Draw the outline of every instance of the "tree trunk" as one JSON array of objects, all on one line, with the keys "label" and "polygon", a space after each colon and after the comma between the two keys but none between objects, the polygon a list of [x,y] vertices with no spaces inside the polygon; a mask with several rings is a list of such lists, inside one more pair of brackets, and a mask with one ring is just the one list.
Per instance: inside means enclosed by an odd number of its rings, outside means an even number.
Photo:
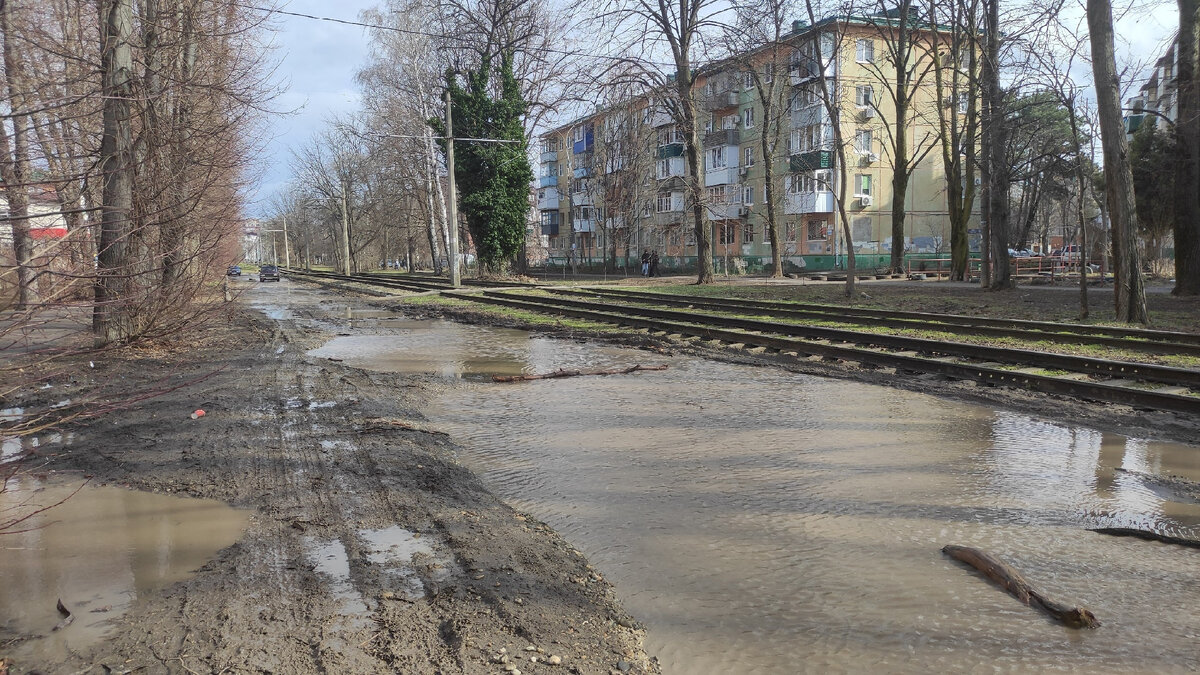
[{"label": "tree trunk", "polygon": [[895,89],[894,93],[895,111],[894,128],[892,136],[893,143],[892,210],[891,247],[890,266],[893,273],[903,272],[907,191],[911,172],[909,164],[908,130],[909,98],[909,67],[910,49],[909,20],[910,0],[901,0],[897,7],[897,17],[895,57]]},{"label": "tree trunk", "polygon": [[7,80],[13,129],[11,149],[5,129],[0,128],[0,149],[3,153],[0,163],[0,175],[4,180],[9,209],[9,218],[13,239],[13,251],[17,267],[18,292],[15,309],[26,309],[38,301],[33,264],[33,241],[30,234],[29,207],[29,115],[16,113],[27,108],[23,90],[25,71],[12,36],[13,11],[11,2],[1,2],[0,7],[0,36],[3,40],[3,58]]},{"label": "tree trunk", "polygon": [[775,201],[772,136],[773,134],[777,136],[782,125],[781,119],[771,119],[780,115],[774,97],[774,93],[779,81],[779,74],[775,74],[762,101],[764,106],[761,140],[762,160],[765,172],[765,198],[767,213],[767,236],[770,244],[772,257],[771,278],[779,278],[783,276],[780,241],[777,223],[777,210]]},{"label": "tree trunk", "polygon": [[683,111],[685,143],[685,149],[691,181],[688,192],[690,204],[692,210],[697,244],[697,284],[709,284],[714,282],[714,275],[712,259],[712,238],[704,216],[703,195],[704,178],[702,169],[700,140],[698,134],[696,112],[696,104],[693,94],[692,72],[689,64],[685,62],[678,65],[676,78],[679,103]]},{"label": "tree trunk", "polygon": [[132,266],[129,243],[132,205],[132,139],[131,110],[133,61],[130,40],[133,22],[132,0],[103,0],[100,5],[101,47],[101,67],[103,79],[103,130],[101,139],[100,172],[102,185],[101,216],[93,322],[93,336],[99,346],[117,342],[128,336],[131,305],[129,276]]},{"label": "tree trunk", "polygon": [[1120,88],[1115,66],[1111,6],[1108,0],[1087,0],[1087,11],[1098,112],[1100,122],[1108,207],[1112,221],[1113,255],[1116,268],[1114,288],[1117,319],[1128,323],[1148,323],[1144,286],[1141,274],[1140,257],[1137,247],[1137,224],[1132,176],[1120,106]]},{"label": "tree trunk", "polygon": [[1173,290],[1174,295],[1200,295],[1200,91],[1196,79],[1200,74],[1200,0],[1177,0],[1180,20],[1177,47],[1178,62],[1176,80],[1178,96],[1175,130],[1178,142],[1178,161],[1176,167],[1176,188],[1174,233],[1176,285]]}]

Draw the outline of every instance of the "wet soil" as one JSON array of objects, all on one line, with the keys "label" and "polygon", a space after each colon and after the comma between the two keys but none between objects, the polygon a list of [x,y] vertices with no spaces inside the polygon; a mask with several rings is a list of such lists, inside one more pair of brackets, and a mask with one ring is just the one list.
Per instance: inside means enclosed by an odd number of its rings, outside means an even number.
[{"label": "wet soil", "polygon": [[[246,536],[184,580],[159,593],[142,594],[113,625],[109,639],[96,649],[51,655],[39,663],[7,662],[12,673],[89,672],[459,673],[658,672],[642,650],[643,630],[618,606],[610,584],[578,552],[545,525],[505,505],[455,460],[454,440],[430,428],[419,412],[424,400],[453,381],[419,375],[369,372],[306,354],[340,330],[334,305],[314,304],[265,317],[248,309],[196,332],[194,346],[183,351],[118,355],[93,364],[57,364],[56,371],[88,374],[54,381],[53,398],[69,397],[107,381],[106,397],[125,408],[89,422],[71,422],[72,443],[39,446],[24,463],[39,473],[89,474],[97,483],[217,499],[252,512]],[[0,643],[0,665],[13,644],[36,637],[24,634]],[[383,554],[405,548],[399,563]],[[42,402],[26,398],[20,403],[33,410]]]}]

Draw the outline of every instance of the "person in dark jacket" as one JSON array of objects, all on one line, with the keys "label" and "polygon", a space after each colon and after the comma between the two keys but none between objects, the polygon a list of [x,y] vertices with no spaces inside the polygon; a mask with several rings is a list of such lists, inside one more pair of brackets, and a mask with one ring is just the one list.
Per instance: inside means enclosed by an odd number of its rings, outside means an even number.
[{"label": "person in dark jacket", "polygon": [[656,250],[652,251],[650,256],[649,271],[649,277],[658,276],[658,272],[659,256]]},{"label": "person in dark jacket", "polygon": [[651,256],[649,251],[643,251],[641,258],[641,273],[643,277],[649,276],[650,272],[650,268]]}]

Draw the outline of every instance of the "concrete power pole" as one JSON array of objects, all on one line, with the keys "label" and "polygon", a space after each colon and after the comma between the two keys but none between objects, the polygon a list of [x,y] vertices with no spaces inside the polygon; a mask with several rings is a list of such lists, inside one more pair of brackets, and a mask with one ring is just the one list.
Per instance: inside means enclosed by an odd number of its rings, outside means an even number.
[{"label": "concrete power pole", "polygon": [[449,214],[447,228],[449,242],[448,261],[450,269],[450,278],[452,286],[458,288],[461,284],[460,269],[458,263],[458,229],[457,200],[455,179],[454,144],[454,135],[452,117],[450,93],[448,89],[445,94],[446,118],[446,153],[448,176],[448,192],[447,197]]},{"label": "concrete power pole", "polygon": [[351,267],[349,234],[348,211],[348,201],[347,194],[348,186],[345,180],[343,181],[341,194],[342,206],[341,212],[344,267],[344,274],[348,276],[352,274]]}]

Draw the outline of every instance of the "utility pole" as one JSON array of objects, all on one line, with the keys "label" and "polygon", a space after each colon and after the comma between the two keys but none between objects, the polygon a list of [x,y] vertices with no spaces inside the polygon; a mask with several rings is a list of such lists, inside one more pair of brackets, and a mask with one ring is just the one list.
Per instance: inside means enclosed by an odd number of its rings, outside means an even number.
[{"label": "utility pole", "polygon": [[349,233],[348,212],[348,203],[347,192],[348,188],[347,181],[343,180],[341,194],[342,207],[341,212],[344,265],[344,274],[349,277],[352,273],[351,269]]},{"label": "utility pole", "polygon": [[449,215],[447,229],[449,242],[448,261],[450,269],[450,279],[452,286],[458,288],[461,284],[460,269],[458,263],[458,229],[457,200],[455,179],[454,138],[450,93],[448,89],[444,95],[446,111],[446,153],[448,176],[448,207]]},{"label": "utility pole", "polygon": [[287,222],[287,217],[285,213],[282,218],[283,224],[284,247],[285,251],[285,267],[290,269],[290,258],[288,245]]}]

